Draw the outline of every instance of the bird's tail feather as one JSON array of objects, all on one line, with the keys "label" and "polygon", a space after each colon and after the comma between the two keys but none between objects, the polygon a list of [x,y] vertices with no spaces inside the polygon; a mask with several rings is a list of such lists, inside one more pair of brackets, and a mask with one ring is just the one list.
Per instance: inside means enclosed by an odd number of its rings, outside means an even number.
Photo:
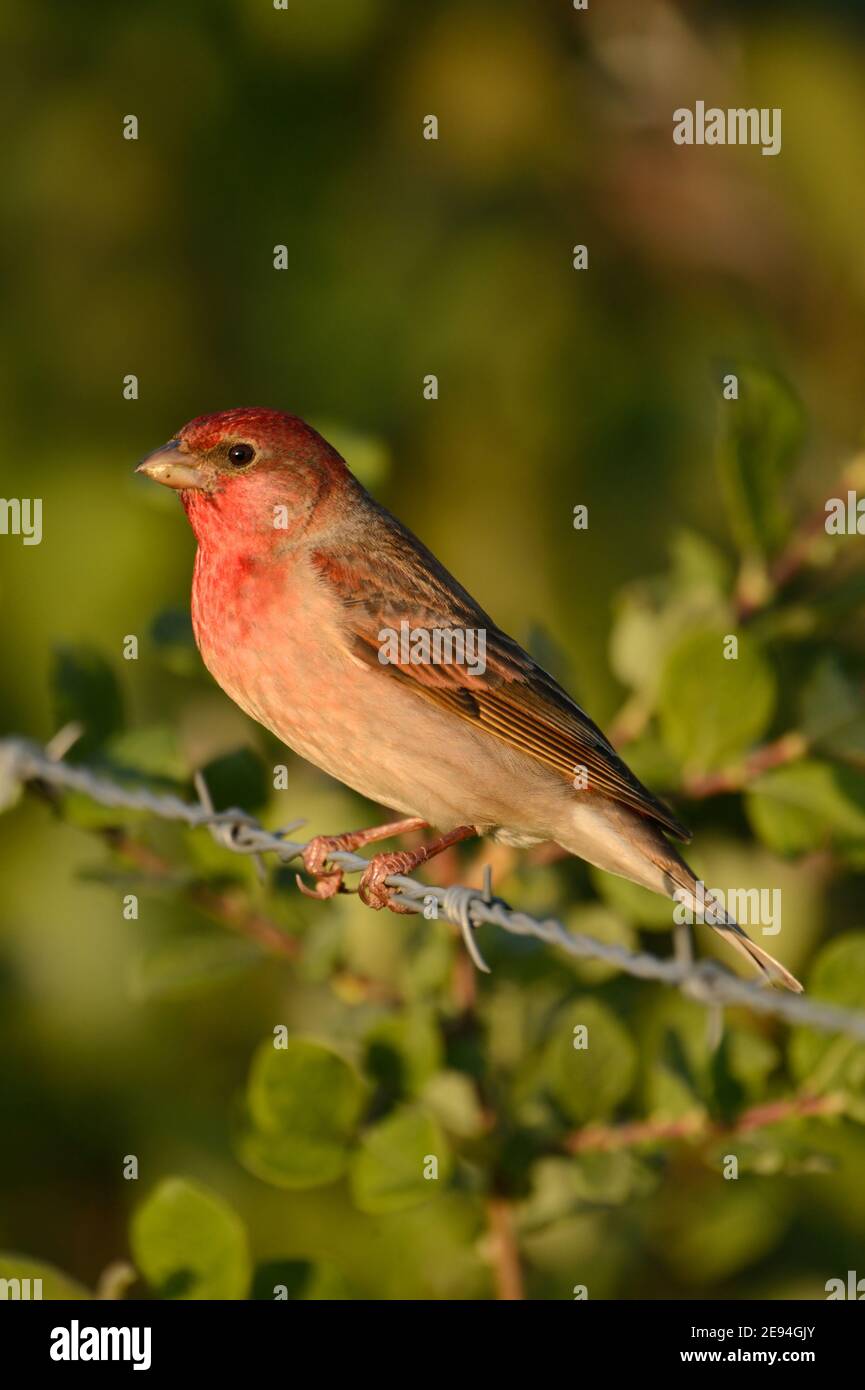
[{"label": "bird's tail feather", "polygon": [[764,949],[753,942],[744,930],[712,895],[705,892],[687,863],[659,829],[645,818],[622,808],[596,805],[592,813],[582,807],[572,813],[571,822],[552,836],[563,848],[609,872],[617,874],[650,890],[680,901],[750,961],[766,980],[800,994],[803,988],[799,981]]},{"label": "bird's tail feather", "polygon": [[787,969],[768,952],[753,941],[735,921],[724,914],[727,919],[724,923],[715,922],[710,923],[720,936],[758,967],[762,973],[769,981],[780,984],[792,992],[799,993],[803,992],[803,986]]},{"label": "bird's tail feather", "polygon": [[[761,973],[769,982],[779,984],[793,993],[802,993],[804,987],[784,966],[762,947],[751,940],[747,933],[723,908],[716,898],[706,894],[701,905],[705,914],[705,921],[726,941],[758,968]],[[670,876],[691,898],[696,887],[696,879],[684,861],[678,860],[689,878],[675,871]],[[668,864],[666,872],[671,872]]]}]

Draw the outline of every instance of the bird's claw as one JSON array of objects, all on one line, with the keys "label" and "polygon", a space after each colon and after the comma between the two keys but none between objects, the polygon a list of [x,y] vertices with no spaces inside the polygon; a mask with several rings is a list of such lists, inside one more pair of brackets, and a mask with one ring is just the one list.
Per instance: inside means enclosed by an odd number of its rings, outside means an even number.
[{"label": "bird's claw", "polygon": [[327,900],[343,890],[343,873],[341,869],[316,876],[315,887],[309,887],[298,872],[295,876],[296,884],[299,889],[305,896],[319,900]]},{"label": "bird's claw", "polygon": [[376,854],[358,882],[358,895],[365,905],[375,910],[388,909],[398,914],[411,915],[411,910],[393,902],[393,895],[399,892],[398,888],[388,885],[385,881],[390,875],[407,873],[417,866],[417,856],[409,851]]},{"label": "bird's claw", "polygon": [[325,864],[333,851],[347,848],[342,836],[316,836],[305,846],[302,856],[305,871],[316,881],[314,887],[309,887],[303,880],[299,873],[295,875],[297,886],[304,895],[319,900],[326,900],[344,890],[344,874],[341,868],[325,869]]}]

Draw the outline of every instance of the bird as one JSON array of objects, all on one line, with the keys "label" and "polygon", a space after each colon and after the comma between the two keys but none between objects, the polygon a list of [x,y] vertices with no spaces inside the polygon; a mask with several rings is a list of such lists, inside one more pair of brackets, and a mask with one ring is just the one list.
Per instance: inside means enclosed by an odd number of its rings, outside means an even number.
[{"label": "bird", "polygon": [[706,912],[700,883],[673,843],[692,838],[670,809],[637,779],[595,722],[516,640],[505,633],[420,540],[361,485],[334,447],[298,416],[267,408],[236,408],[197,417],[139,463],[137,471],[178,493],[197,542],[191,593],[192,629],[205,666],[231,700],[296,753],[401,819],[309,841],[302,862],[313,887],[297,879],[304,891],[322,899],[344,889],[342,872],[328,857],[415,830],[433,830],[433,838],[415,849],[375,853],[357,885],[360,898],[370,908],[399,910],[387,877],[410,872],[457,842],[480,835],[517,848],[552,843],[571,855],[689,907],[750,961],[765,981],[799,993],[803,986],[715,901]]}]

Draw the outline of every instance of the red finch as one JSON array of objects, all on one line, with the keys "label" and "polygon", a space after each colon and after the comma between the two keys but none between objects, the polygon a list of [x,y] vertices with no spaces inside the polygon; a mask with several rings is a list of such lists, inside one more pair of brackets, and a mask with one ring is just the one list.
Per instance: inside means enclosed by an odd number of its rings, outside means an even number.
[{"label": "red finch", "polygon": [[706,910],[695,876],[666,837],[690,838],[671,812],[636,779],[597,726],[515,640],[505,634],[416,537],[365,491],[330,444],[298,417],[263,409],[238,409],[196,418],[140,465],[139,471],[178,492],[198,542],[192,590],[192,622],[202,658],[215,679],[239,706],[306,759],[376,803],[395,808],[406,820],[311,842],[304,865],[316,879],[316,896],[327,897],[341,886],[341,873],[325,864],[333,848],[352,849],[413,828],[436,827],[440,836],[419,850],[376,855],[358,885],[361,898],[371,907],[389,906],[388,874],[408,872],[459,839],[486,834],[515,847],[551,842],[607,871],[706,912],[706,921],[772,979],[797,992],[802,986],[711,900]]}]

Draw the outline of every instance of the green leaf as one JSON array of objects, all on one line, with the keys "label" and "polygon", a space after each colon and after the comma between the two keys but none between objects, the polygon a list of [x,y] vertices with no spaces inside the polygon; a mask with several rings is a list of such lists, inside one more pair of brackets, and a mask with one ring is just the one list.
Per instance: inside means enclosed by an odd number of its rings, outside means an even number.
[{"label": "green leaf", "polygon": [[707,770],[726,765],[742,755],[767,729],[775,709],[776,685],[774,674],[760,648],[745,633],[738,636],[738,657],[729,659],[724,656],[725,633],[719,629],[688,633],[669,653],[662,673],[658,707],[663,738],[671,751],[690,769]]},{"label": "green leaf", "polygon": [[189,1300],[246,1298],[249,1289],[252,1270],[246,1228],[232,1208],[220,1197],[201,1186],[180,1178],[170,1178],[163,1181],[133,1215],[130,1233],[131,1246],[135,1262],[149,1284],[161,1297]]},{"label": "green leaf", "polygon": [[706,1089],[704,1037],[697,1040],[683,1028],[670,1027],[664,1033],[656,1055],[652,1059],[647,1076],[647,1083],[652,1113],[679,1116],[703,1110]]},{"label": "green leaf", "polygon": [[739,381],[739,400],[722,402],[717,459],[723,494],[732,531],[740,550],[767,555],[782,541],[790,523],[786,501],[786,484],[805,435],[805,418],[800,404],[787,385],[774,374],[758,368],[746,367],[735,370]]},{"label": "green leaf", "polygon": [[267,769],[260,758],[248,748],[242,747],[211,761],[201,771],[215,808],[219,811],[238,808],[249,812],[260,809],[267,802],[271,789],[271,780]]},{"label": "green leaf", "polygon": [[239,1156],[250,1172],[280,1187],[300,1189],[327,1184],[340,1177],[347,1165],[351,1145],[366,1093],[361,1077],[338,1053],[318,1043],[293,1037],[286,1048],[276,1048],[270,1040],[262,1043],[254,1056],[247,1091],[247,1102],[251,1123],[239,1140]]},{"label": "green leaf", "polygon": [[834,846],[841,849],[860,846],[865,842],[865,775],[853,768],[804,759],[800,763],[771,770],[754,782],[746,797],[746,810],[753,828],[767,846],[779,853],[789,855],[804,853],[822,846]]},{"label": "green leaf", "polygon": [[742,1107],[745,1096],[744,1088],[734,1073],[731,1064],[731,1049],[730,1035],[725,1031],[722,1035],[719,1045],[713,1051],[710,1064],[710,1076],[711,1082],[710,1109],[714,1117],[724,1123],[730,1123],[736,1116]]},{"label": "green leaf", "polygon": [[71,722],[79,722],[85,731],[74,747],[75,757],[87,757],[122,726],[123,717],[122,702],[118,683],[112,667],[98,650],[86,646],[60,646],[55,649],[51,677],[54,724],[59,728]]},{"label": "green leaf", "polygon": [[655,998],[639,1033],[644,1107],[652,1115],[665,1120],[700,1114],[708,1107],[724,1119],[738,1113],[745,1101],[764,1098],[767,1080],[778,1063],[778,1050],[761,1035],[726,1023],[719,1049],[710,1048],[705,1011],[677,993],[662,990]]},{"label": "green leaf", "polygon": [[[782,1174],[798,1178],[808,1174],[828,1174],[836,1171],[837,1166],[831,1155],[816,1149],[814,1137],[800,1122],[794,1121],[771,1126],[763,1133],[758,1132],[744,1136],[737,1133],[735,1147],[739,1177],[750,1173],[769,1178]],[[705,1153],[707,1163],[721,1172],[731,1147],[729,1135],[710,1144]]]},{"label": "green leaf", "polygon": [[359,1292],[342,1272],[327,1264],[302,1260],[283,1260],[269,1262],[256,1267],[252,1295],[255,1300],[270,1301],[286,1299],[290,1301],[356,1301]]},{"label": "green leaf", "polygon": [[[796,1028],[790,1036],[789,1059],[793,1075],[812,1092],[822,1093],[835,1090],[862,1093],[865,1089],[865,1044],[847,1036],[826,1034],[805,1028]],[[807,990],[809,997],[854,1010],[865,1010],[865,931],[853,931],[835,938],[820,951],[809,975]]]},{"label": "green leaf", "polygon": [[[629,923],[619,914],[600,904],[592,904],[587,906],[571,909],[564,918],[564,924],[572,934],[583,935],[607,945],[615,945],[632,952],[637,944],[636,933]],[[577,978],[587,984],[597,984],[613,977],[619,972],[617,967],[604,961],[573,956],[562,952],[561,957]]]},{"label": "green leaf", "polygon": [[196,647],[190,614],[187,607],[162,610],[154,619],[151,625],[150,634],[160,660],[164,666],[175,674],[186,676],[200,672],[202,665]]},{"label": "green leaf", "polygon": [[[609,1116],[631,1090],[636,1072],[636,1050],[628,1033],[612,1012],[597,1000],[586,997],[573,1002],[554,1019],[554,1032],[545,1050],[539,1074],[541,1080],[567,1118],[579,1124]],[[585,1038],[585,1047],[574,1046]],[[578,1032],[584,1026],[587,1033]]]},{"label": "green leaf", "polygon": [[826,754],[855,761],[865,761],[865,705],[855,684],[846,676],[834,656],[828,656],[819,663],[804,686],[800,703],[802,730],[811,744]]},{"label": "green leaf", "polygon": [[408,1209],[436,1197],[450,1173],[452,1162],[450,1148],[437,1121],[426,1109],[419,1106],[402,1106],[366,1131],[351,1164],[350,1179],[354,1201],[359,1210],[372,1214],[381,1214]]},{"label": "green leaf", "polygon": [[433,1013],[428,1009],[417,1007],[390,1014],[376,1021],[364,1036],[365,1050],[364,1069],[368,1075],[396,1096],[415,1094],[441,1067],[443,1052],[442,1039]]},{"label": "green leaf", "polygon": [[646,1021],[641,1030],[641,1065],[643,1076],[643,1104],[649,1114],[662,1119],[678,1119],[684,1115],[700,1113],[705,1109],[710,1055],[707,1040],[705,1011],[677,992],[659,991],[650,1003]]},{"label": "green leaf", "polygon": [[710,543],[689,532],[681,531],[673,539],[670,571],[663,577],[633,582],[616,596],[613,625],[610,638],[610,664],[620,680],[639,694],[643,702],[651,704],[655,699],[665,656],[685,632],[727,621],[729,581],[724,561]]},{"label": "green leaf", "polygon": [[188,768],[179,748],[175,731],[171,726],[160,724],[132,730],[127,730],[111,736],[105,743],[104,755],[114,771],[121,773],[134,773],[151,781],[160,780],[173,784],[184,783],[188,777]]},{"label": "green leaf", "polygon": [[764,1096],[769,1078],[779,1063],[779,1052],[775,1045],[760,1034],[739,1029],[732,1030],[727,1026],[724,1035],[727,1042],[727,1052],[726,1063],[732,1076],[741,1086],[744,1096],[753,1101]]},{"label": "green leaf", "polygon": [[671,577],[674,588],[693,598],[695,590],[705,590],[707,595],[718,596],[725,595],[731,586],[733,577],[730,563],[720,547],[703,536],[685,528],[681,528],[674,533],[670,547],[672,573]]},{"label": "green leaf", "polygon": [[531,1169],[531,1194],[520,1207],[519,1222],[521,1230],[534,1230],[582,1211],[622,1205],[649,1194],[656,1185],[657,1179],[650,1166],[639,1156],[629,1151],[590,1152],[572,1158],[546,1157],[538,1160]]},{"label": "green leaf", "polygon": [[477,1137],[484,1132],[486,1122],[479,1098],[476,1084],[468,1075],[455,1070],[443,1070],[428,1079],[422,1091],[422,1101],[425,1106],[439,1121],[447,1131],[460,1137],[469,1138]]},{"label": "green leaf", "polygon": [[349,1147],[310,1142],[302,1136],[298,1138],[288,1133],[268,1133],[247,1125],[235,1137],[235,1150],[238,1160],[253,1176],[273,1186],[289,1190],[302,1190],[330,1184],[341,1176],[348,1164]]},{"label": "green leaf", "polygon": [[649,732],[627,742],[627,764],[637,778],[664,798],[666,789],[677,787],[681,779],[681,769],[678,761],[662,741],[656,728]]},{"label": "green leaf", "polygon": [[[94,1297],[88,1289],[50,1264],[8,1251],[0,1251],[0,1291],[0,1302],[17,1298],[34,1300],[40,1298],[44,1301],[85,1300]],[[8,1287],[1,1281],[9,1281]],[[41,1286],[36,1284],[36,1280],[41,1281]],[[10,1281],[19,1281],[15,1285]],[[29,1285],[23,1281],[30,1281]]]},{"label": "green leaf", "polygon": [[[763,1258],[779,1240],[787,1220],[788,1201],[783,1193],[775,1192],[773,1184],[745,1177],[725,1182],[720,1172],[700,1174],[692,1172],[684,1180],[669,1186],[650,1216],[654,1245],[660,1259],[673,1270],[687,1288],[710,1286],[733,1276]],[[726,1153],[735,1153],[735,1147],[728,1144]]]},{"label": "green leaf", "polygon": [[610,664],[615,674],[622,683],[636,690],[649,693],[655,688],[667,637],[663,611],[651,594],[641,585],[634,585],[617,595],[609,645]]}]

